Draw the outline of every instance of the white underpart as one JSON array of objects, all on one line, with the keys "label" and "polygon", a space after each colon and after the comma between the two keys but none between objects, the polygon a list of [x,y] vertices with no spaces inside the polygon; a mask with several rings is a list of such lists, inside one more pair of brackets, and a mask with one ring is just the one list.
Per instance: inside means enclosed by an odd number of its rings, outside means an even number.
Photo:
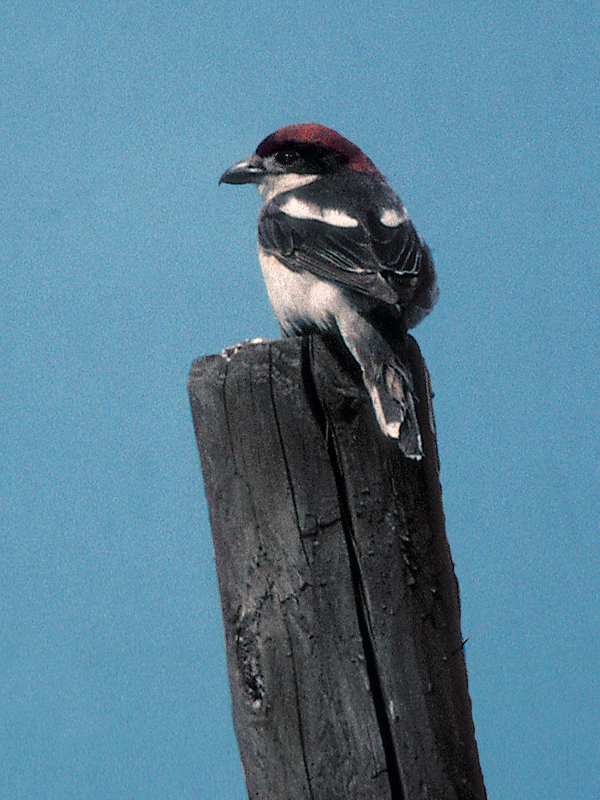
[{"label": "white underpart", "polygon": [[271,305],[283,332],[288,335],[294,335],[309,327],[338,332],[361,368],[365,385],[369,393],[380,428],[389,437],[400,439],[402,427],[408,419],[418,442],[408,449],[401,443],[405,453],[410,458],[419,459],[422,448],[412,393],[410,377],[386,341],[356,309],[338,285],[321,279],[308,271],[296,272],[285,267],[275,256],[264,253],[259,246],[259,258]]},{"label": "white underpart", "polygon": [[334,320],[342,305],[348,305],[340,287],[333,283],[325,281],[306,271],[295,272],[287,268],[274,256],[259,251],[260,262],[270,302],[279,324],[286,333],[290,334],[302,327],[302,323],[313,325],[322,330],[331,329],[335,325]]},{"label": "white underpart", "polygon": [[300,187],[307,185],[318,179],[319,175],[303,175],[291,173],[285,174],[275,174],[267,175],[261,182],[258,187],[259,191],[265,202],[269,202],[272,198],[281,193]]},{"label": "white underpart", "polygon": [[358,227],[358,221],[354,218],[336,209],[319,206],[315,204],[305,202],[294,197],[290,196],[280,207],[282,211],[292,217],[299,219],[309,219],[324,222],[331,225],[339,227]]},{"label": "white underpart", "polygon": [[404,222],[408,219],[408,215],[405,209],[403,208],[401,213],[395,209],[384,209],[380,216],[381,223],[387,227],[394,227]]}]

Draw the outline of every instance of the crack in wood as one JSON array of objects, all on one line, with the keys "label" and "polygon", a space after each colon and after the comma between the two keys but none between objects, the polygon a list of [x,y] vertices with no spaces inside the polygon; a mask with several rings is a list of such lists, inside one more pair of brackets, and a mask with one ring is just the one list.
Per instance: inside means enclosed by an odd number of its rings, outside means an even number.
[{"label": "crack in wood", "polygon": [[307,780],[306,785],[310,796],[310,800],[314,800],[314,795],[311,784],[310,773],[307,756],[304,729],[302,717],[302,698],[299,690],[295,656],[294,655],[293,640],[290,632],[288,620],[284,617],[284,624],[287,634],[291,657],[291,665],[296,701],[298,728],[302,757]]},{"label": "crack in wood", "polygon": [[[269,356],[269,384],[273,415],[281,451],[281,455],[286,474],[297,527],[299,531],[302,529],[296,496],[294,488],[294,484],[284,444],[278,412],[277,405],[275,401],[273,383],[273,358],[272,349],[270,345],[268,352]],[[309,560],[303,537],[299,537],[300,542],[307,564]]]},{"label": "crack in wood", "polygon": [[369,799],[396,800],[435,798],[484,800],[485,792],[474,736],[460,624],[458,589],[445,533],[435,438],[426,413],[432,417],[427,371],[415,342],[409,339],[409,355],[414,358],[426,457],[418,466],[402,457],[394,443],[375,436],[376,421],[357,366],[345,350],[327,337],[313,336],[243,346],[226,359],[213,355],[194,363],[190,376],[190,398],[210,513],[224,622],[233,712],[249,797],[253,800]]},{"label": "crack in wood", "polygon": [[350,507],[344,474],[335,437],[335,432],[320,398],[313,372],[312,366],[311,339],[304,337],[302,343],[301,371],[306,395],[323,436],[329,457],[337,491],[342,524],[348,554],[359,628],[365,656],[365,662],[373,704],[384,752],[392,800],[405,800],[399,766],[396,757],[390,724],[386,711],[386,704],[379,674],[360,564],[356,547]]}]

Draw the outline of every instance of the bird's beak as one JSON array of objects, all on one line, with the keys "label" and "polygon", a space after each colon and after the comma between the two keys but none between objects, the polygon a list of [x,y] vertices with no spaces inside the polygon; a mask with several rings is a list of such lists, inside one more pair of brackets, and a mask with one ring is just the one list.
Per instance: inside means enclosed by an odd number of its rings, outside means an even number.
[{"label": "bird's beak", "polygon": [[235,164],[225,171],[220,178],[219,183],[241,184],[250,183],[260,183],[263,178],[267,173],[262,158],[254,153],[250,158]]}]

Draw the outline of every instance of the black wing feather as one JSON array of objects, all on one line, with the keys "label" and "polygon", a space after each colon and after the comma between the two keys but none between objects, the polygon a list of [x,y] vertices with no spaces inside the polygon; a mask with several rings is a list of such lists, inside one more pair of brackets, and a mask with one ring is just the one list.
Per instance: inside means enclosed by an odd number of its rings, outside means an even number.
[{"label": "black wing feather", "polygon": [[335,226],[317,220],[292,217],[279,209],[276,203],[270,203],[263,210],[259,219],[259,243],[265,251],[274,255],[292,271],[307,270],[324,279],[333,281],[377,300],[403,307],[409,304],[419,284],[422,256],[426,249],[409,220],[394,227],[384,226],[373,213],[363,224],[352,227]]}]

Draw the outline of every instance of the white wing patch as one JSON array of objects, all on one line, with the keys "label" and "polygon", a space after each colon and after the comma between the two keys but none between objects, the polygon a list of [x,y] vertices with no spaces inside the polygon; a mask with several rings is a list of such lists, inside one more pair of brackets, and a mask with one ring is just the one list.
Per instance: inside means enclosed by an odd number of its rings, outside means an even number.
[{"label": "white wing patch", "polygon": [[338,227],[358,227],[358,221],[354,218],[336,209],[323,207],[302,201],[292,196],[287,199],[280,207],[280,210],[292,217],[299,219],[311,219],[323,222]]},{"label": "white wing patch", "polygon": [[387,227],[395,227],[408,220],[408,215],[405,209],[403,207],[401,212],[395,209],[385,208],[380,215],[380,222]]}]

